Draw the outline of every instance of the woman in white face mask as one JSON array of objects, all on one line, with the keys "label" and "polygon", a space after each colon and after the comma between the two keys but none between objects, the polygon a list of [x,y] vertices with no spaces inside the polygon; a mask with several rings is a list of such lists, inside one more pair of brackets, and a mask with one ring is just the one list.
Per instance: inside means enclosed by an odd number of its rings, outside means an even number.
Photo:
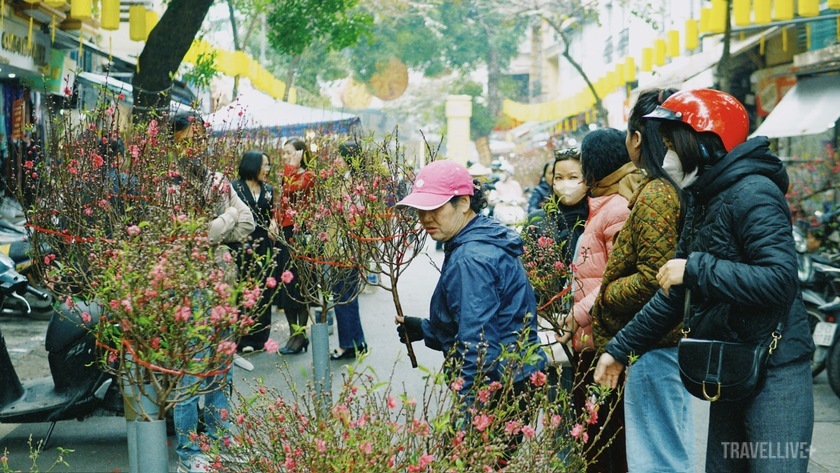
[{"label": "woman in white face mask", "polygon": [[556,243],[563,246],[564,259],[563,263],[568,267],[571,263],[577,241],[583,231],[583,226],[588,216],[588,207],[586,196],[588,188],[584,182],[580,159],[580,153],[578,148],[569,148],[556,151],[554,161],[551,168],[553,172],[548,173],[549,181],[552,185],[553,194],[551,211],[547,212],[544,207],[529,214],[527,228],[531,231],[535,231],[539,234],[551,237]]},{"label": "woman in white face mask", "polygon": [[[677,90],[671,89],[650,89],[641,92],[630,115],[625,143],[632,162],[647,173],[646,179],[629,202],[630,214],[618,235],[605,269],[599,293],[591,310],[593,333],[596,348],[600,350],[630,321],[659,288],[656,275],[660,268],[675,255],[682,217],[679,189],[696,179],[697,170],[686,173],[677,155],[666,148],[658,130],[658,123],[642,119]],[[629,472],[664,471],[675,472],[690,472],[694,470],[693,431],[690,396],[683,386],[679,374],[676,345],[680,337],[679,326],[658,342],[657,348],[639,357],[627,377],[624,394],[624,410],[626,453]],[[651,415],[649,406],[657,406],[656,415]]]}]

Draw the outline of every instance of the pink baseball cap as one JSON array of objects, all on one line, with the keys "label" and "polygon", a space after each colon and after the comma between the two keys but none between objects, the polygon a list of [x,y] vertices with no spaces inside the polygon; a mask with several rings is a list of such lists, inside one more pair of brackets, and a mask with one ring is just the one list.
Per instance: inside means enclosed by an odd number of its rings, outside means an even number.
[{"label": "pink baseball cap", "polygon": [[415,208],[421,210],[433,210],[438,208],[455,196],[474,195],[473,179],[466,168],[460,164],[447,160],[439,160],[426,165],[416,176],[411,193],[396,204]]}]

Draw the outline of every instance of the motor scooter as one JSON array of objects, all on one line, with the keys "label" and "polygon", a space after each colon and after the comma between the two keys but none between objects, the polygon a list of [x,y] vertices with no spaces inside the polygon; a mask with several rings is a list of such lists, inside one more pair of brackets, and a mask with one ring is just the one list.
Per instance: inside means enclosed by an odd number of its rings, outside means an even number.
[{"label": "motor scooter", "polygon": [[[833,264],[831,260],[817,254],[808,247],[807,230],[806,225],[794,225],[793,230],[794,241],[797,254],[798,274],[801,291],[812,336],[814,336],[816,347],[811,362],[812,377],[816,377],[825,369],[830,343],[826,342],[824,337],[828,330],[834,326],[834,320],[827,320],[826,313],[820,308],[833,301],[840,291],[840,268]],[[815,333],[819,328],[820,334]]]},{"label": "motor scooter", "polygon": [[813,333],[815,345],[817,346],[817,350],[823,350],[825,354],[825,368],[828,375],[829,385],[838,397],[840,397],[840,330],[838,322],[840,319],[840,296],[818,308],[824,315],[824,321],[819,323]]},{"label": "motor scooter", "polygon": [[[21,382],[11,361],[5,339],[0,332],[0,423],[51,423],[41,448],[46,446],[57,422],[62,420],[75,419],[81,420],[94,415],[122,416],[124,412],[122,396],[115,378],[98,369],[94,336],[90,329],[99,321],[100,311],[95,304],[85,309],[91,316],[91,320],[85,323],[77,312],[60,305],[53,313],[47,328],[45,347],[47,351],[51,376]],[[8,299],[26,300],[23,296],[26,292],[38,298],[47,299],[49,295],[29,285],[27,278],[16,271],[14,260],[0,253],[0,306]]]},{"label": "motor scooter", "polygon": [[[0,253],[10,257],[15,263],[14,267],[16,271],[28,277],[32,275],[30,270],[32,266],[30,236],[29,231],[25,226],[23,222],[11,221],[5,218],[0,218]],[[36,288],[50,296],[45,299],[35,296],[30,293],[23,294],[24,300],[16,298],[7,299],[5,304],[0,309],[0,316],[27,316],[33,319],[42,320],[49,320],[52,314],[52,310],[55,299],[50,291],[40,287]],[[33,280],[29,279],[31,285]]]}]

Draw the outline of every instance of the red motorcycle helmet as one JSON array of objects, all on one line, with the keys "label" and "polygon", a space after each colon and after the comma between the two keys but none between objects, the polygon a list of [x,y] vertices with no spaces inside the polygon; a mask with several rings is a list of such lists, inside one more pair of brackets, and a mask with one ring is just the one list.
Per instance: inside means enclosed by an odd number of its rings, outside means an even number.
[{"label": "red motorcycle helmet", "polygon": [[746,140],[749,132],[749,120],[747,112],[743,105],[731,95],[717,90],[709,89],[694,89],[696,90],[681,91],[672,95],[652,112],[644,116],[646,118],[675,121],[687,124],[697,132],[710,132],[716,134],[722,141],[727,153]]}]

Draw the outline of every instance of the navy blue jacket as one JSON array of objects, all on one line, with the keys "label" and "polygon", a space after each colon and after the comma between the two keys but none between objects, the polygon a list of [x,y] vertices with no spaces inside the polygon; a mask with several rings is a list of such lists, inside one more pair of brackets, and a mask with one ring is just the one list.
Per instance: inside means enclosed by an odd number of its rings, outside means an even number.
[{"label": "navy blue jacket", "polygon": [[[480,372],[492,381],[499,380],[505,370],[504,361],[499,359],[503,350],[513,352],[520,350],[517,343],[524,328],[529,327],[528,341],[531,346],[538,345],[535,295],[519,257],[523,252],[523,244],[517,233],[485,215],[478,215],[455,236],[445,244],[445,257],[440,277],[430,303],[430,318],[422,321],[425,344],[459,359],[447,361],[446,366],[456,366],[462,362],[460,373],[451,373],[455,377],[463,377],[464,384],[461,392],[468,393],[474,384],[476,375]],[[514,381],[519,381],[545,366],[545,354],[537,348],[535,358],[515,374]],[[526,349],[522,347],[520,353],[524,358]]]},{"label": "navy blue jacket", "polygon": [[785,317],[785,326],[777,349],[770,358],[770,366],[777,366],[810,358],[814,348],[799,287],[789,208],[784,195],[788,187],[788,176],[782,162],[769,151],[767,137],[756,137],[740,145],[700,175],[697,181],[686,189],[689,204],[676,258],[687,258],[683,286],[672,287],[668,297],[660,290],[633,319],[606,347],[606,351],[625,364],[631,353],[642,354],[684,319],[685,288],[691,289],[690,336],[696,338],[751,342],[765,341],[781,317]]},{"label": "navy blue jacket", "polygon": [[528,213],[531,213],[540,209],[545,200],[552,194],[553,190],[551,184],[542,179],[541,179],[539,183],[531,192],[528,203]]}]

